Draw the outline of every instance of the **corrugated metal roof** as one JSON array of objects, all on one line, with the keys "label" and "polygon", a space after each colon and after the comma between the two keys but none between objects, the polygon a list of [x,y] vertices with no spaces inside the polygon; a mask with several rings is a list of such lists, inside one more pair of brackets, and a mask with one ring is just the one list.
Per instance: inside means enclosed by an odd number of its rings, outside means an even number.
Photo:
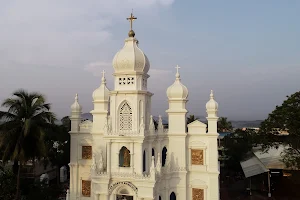
[{"label": "corrugated metal roof", "polygon": [[285,148],[283,145],[280,145],[277,149],[275,148],[271,148],[267,151],[269,152],[264,153],[261,151],[257,151],[253,153],[258,157],[258,158],[265,166],[266,168],[271,169],[286,169],[286,168],[285,164],[281,161],[282,159],[282,158],[281,154],[284,152]]},{"label": "corrugated metal roof", "polygon": [[240,162],[242,168],[246,178],[250,177],[267,172],[269,171],[259,159],[253,152],[252,156],[248,160]]}]

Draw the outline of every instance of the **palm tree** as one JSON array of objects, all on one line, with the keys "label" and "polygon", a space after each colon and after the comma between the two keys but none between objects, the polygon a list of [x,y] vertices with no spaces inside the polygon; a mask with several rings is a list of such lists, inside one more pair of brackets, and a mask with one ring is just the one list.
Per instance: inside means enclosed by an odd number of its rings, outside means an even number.
[{"label": "palm tree", "polygon": [[220,117],[218,121],[218,132],[227,132],[232,131],[233,127],[231,122],[227,120],[227,117]]},{"label": "palm tree", "polygon": [[189,117],[187,117],[187,124],[188,124],[195,121],[196,120],[200,119],[198,118],[193,115],[189,115]]},{"label": "palm tree", "polygon": [[45,156],[45,145],[44,140],[45,132],[52,127],[55,118],[54,114],[50,110],[50,104],[46,103],[45,97],[41,94],[35,92],[29,93],[22,89],[13,93],[13,97],[5,100],[2,104],[3,107],[7,108],[7,111],[0,111],[0,121],[4,122],[0,126],[0,136],[1,138],[0,147],[3,151],[2,160],[5,162],[9,160],[16,161],[19,165],[17,175],[17,183],[16,188],[17,192],[15,198],[16,200],[20,199],[20,174],[22,165],[31,158],[34,162],[34,158],[40,158]]},{"label": "palm tree", "polygon": [[[196,120],[198,120],[198,118],[193,115],[189,115],[189,117],[187,117],[187,119],[186,123],[187,125],[195,121]],[[186,126],[186,130],[188,133],[188,127]]]}]

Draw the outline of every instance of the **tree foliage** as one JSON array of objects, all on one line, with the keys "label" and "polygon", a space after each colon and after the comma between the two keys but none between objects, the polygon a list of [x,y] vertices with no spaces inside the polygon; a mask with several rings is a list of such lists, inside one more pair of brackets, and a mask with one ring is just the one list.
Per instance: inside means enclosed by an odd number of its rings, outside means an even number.
[{"label": "tree foliage", "polygon": [[3,200],[9,200],[14,199],[16,191],[16,186],[15,188],[16,183],[16,179],[15,176],[12,171],[8,170],[7,170],[2,166],[0,166],[0,199]]},{"label": "tree foliage", "polygon": [[27,200],[57,200],[60,195],[62,194],[63,190],[64,189],[60,186],[56,185],[50,185],[50,186],[42,182],[42,183],[38,181],[33,184],[29,186],[29,192],[25,197],[24,199]]},{"label": "tree foliage", "polygon": [[16,190],[17,189],[16,199],[20,199],[20,169],[23,164],[30,159],[41,158],[46,155],[46,148],[44,140],[46,132],[52,128],[55,118],[54,114],[50,110],[50,104],[46,103],[45,97],[41,94],[36,92],[30,93],[24,90],[19,90],[13,93],[13,97],[5,100],[2,104],[3,107],[7,108],[7,111],[0,111],[0,121],[4,121],[0,126],[0,147],[3,151],[2,160],[5,162],[9,160],[15,161],[15,163],[20,162],[20,166],[18,170]]},{"label": "tree foliage", "polygon": [[45,140],[47,148],[47,153],[46,151],[47,156],[45,159],[45,165],[46,165],[50,162],[52,166],[56,166],[57,170],[57,184],[59,184],[59,173],[60,167],[64,166],[68,166],[68,165],[70,161],[70,136],[68,132],[70,131],[70,125],[71,121],[70,121],[69,117],[65,117],[61,120],[62,124],[60,125],[55,125],[54,127],[49,134],[46,135]]},{"label": "tree foliage", "polygon": [[253,142],[253,135],[254,133],[250,131],[244,131],[240,129],[236,129],[235,132],[225,136],[224,139],[224,144],[225,154],[227,157],[226,163],[225,161],[226,166],[232,170],[237,170],[235,171],[241,170],[240,163],[242,161],[246,158],[248,153],[252,150]]},{"label": "tree foliage", "polygon": [[218,132],[228,132],[232,131],[233,127],[231,122],[229,121],[228,121],[227,117],[220,117],[218,120]]},{"label": "tree foliage", "polygon": [[[268,118],[264,120],[261,124],[260,130],[256,142],[261,145],[264,151],[267,151],[271,148],[277,148],[281,145],[285,146],[286,148],[282,155],[282,159],[288,167],[292,167],[299,168],[300,166],[300,91],[286,97],[288,98],[283,102],[281,106],[277,106],[273,112],[269,114]],[[289,135],[280,135],[280,131],[287,131]]]},{"label": "tree foliage", "polygon": [[189,115],[187,118],[187,124],[189,124],[195,121],[196,120],[200,119],[194,116],[196,115]]}]

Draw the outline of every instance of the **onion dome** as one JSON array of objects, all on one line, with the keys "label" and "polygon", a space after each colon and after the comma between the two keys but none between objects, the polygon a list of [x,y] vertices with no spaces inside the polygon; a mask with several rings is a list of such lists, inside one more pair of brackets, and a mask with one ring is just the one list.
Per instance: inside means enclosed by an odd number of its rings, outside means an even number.
[{"label": "onion dome", "polygon": [[102,81],[100,87],[99,87],[94,91],[92,96],[94,101],[108,101],[109,99],[109,92],[110,92],[108,88],[106,86],[105,72],[103,69],[102,75],[102,79],[101,79]]},{"label": "onion dome", "polygon": [[210,100],[206,103],[206,107],[207,111],[217,111],[218,109],[218,103],[214,100],[214,96],[213,91],[212,89],[210,95]]},{"label": "onion dome", "polygon": [[128,34],[129,38],[125,39],[125,44],[123,48],[118,52],[116,54],[114,57],[113,62],[113,66],[116,74],[117,73],[146,73],[149,71],[150,65],[148,58],[138,46],[138,41],[135,37],[135,33],[132,29],[132,22],[138,18],[134,17],[132,13],[131,13],[130,17],[126,19],[130,21],[130,29],[131,29]]},{"label": "onion dome", "polygon": [[113,61],[113,66],[116,74],[117,73],[132,73],[136,72],[141,73],[146,73],[148,72],[150,67],[150,63],[147,57],[143,52],[138,46],[138,40],[133,37],[130,37],[125,40],[125,44],[123,48],[115,55]]},{"label": "onion dome", "polygon": [[79,103],[78,100],[78,94],[76,94],[75,97],[75,101],[71,106],[72,113],[73,112],[81,112],[82,108]]},{"label": "onion dome", "polygon": [[187,99],[188,95],[188,90],[186,86],[181,83],[180,75],[178,69],[181,68],[177,65],[176,69],[177,69],[176,77],[175,81],[167,90],[167,97],[170,99],[179,99],[177,100],[183,99]]}]

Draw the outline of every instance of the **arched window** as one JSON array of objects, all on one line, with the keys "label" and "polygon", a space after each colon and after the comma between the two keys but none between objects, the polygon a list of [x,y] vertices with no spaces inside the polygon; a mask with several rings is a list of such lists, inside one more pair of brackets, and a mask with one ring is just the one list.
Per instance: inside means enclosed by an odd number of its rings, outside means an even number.
[{"label": "arched window", "polygon": [[174,192],[173,191],[170,195],[170,200],[176,200],[176,196]]},{"label": "arched window", "polygon": [[159,196],[159,200],[162,200],[161,196]]},{"label": "arched window", "polygon": [[125,102],[121,107],[119,113],[119,130],[132,130],[132,110],[131,108],[127,102]]},{"label": "arched window", "polygon": [[130,152],[127,148],[123,146],[120,151],[119,154],[119,166],[122,167],[130,167]]},{"label": "arched window", "polygon": [[144,149],[143,156],[143,172],[147,171],[146,170],[146,153]]},{"label": "arched window", "polygon": [[162,166],[164,167],[166,163],[167,149],[165,146],[162,150]]}]

